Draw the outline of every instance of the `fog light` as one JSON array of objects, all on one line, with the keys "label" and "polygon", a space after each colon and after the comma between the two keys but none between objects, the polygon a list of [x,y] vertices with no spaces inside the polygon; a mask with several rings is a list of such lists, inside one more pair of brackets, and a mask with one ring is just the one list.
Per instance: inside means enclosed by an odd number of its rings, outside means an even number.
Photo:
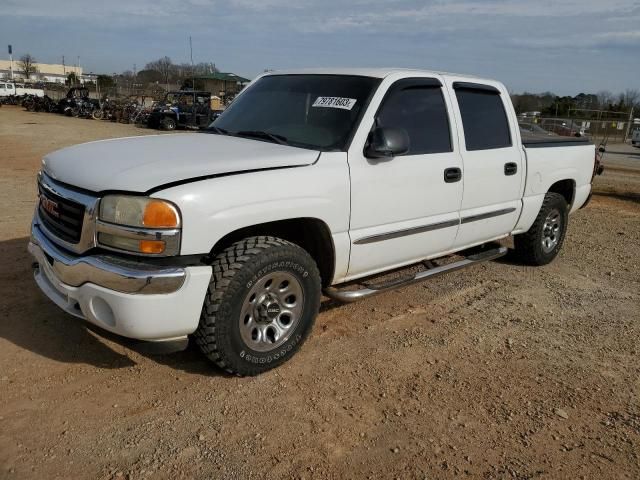
[{"label": "fog light", "polygon": [[101,232],[98,237],[99,243],[104,245],[123,250],[126,250],[134,252],[138,251],[139,247],[139,240],[125,237],[123,237]]}]

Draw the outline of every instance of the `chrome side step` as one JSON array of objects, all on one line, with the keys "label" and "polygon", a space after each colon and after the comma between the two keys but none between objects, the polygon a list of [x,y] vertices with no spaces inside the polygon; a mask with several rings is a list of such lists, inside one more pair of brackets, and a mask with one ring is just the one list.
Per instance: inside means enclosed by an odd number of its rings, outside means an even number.
[{"label": "chrome side step", "polygon": [[456,262],[440,266],[435,266],[431,261],[423,262],[429,269],[418,273],[414,277],[407,279],[401,279],[389,282],[380,286],[355,290],[342,291],[333,287],[324,288],[324,294],[328,297],[337,301],[345,303],[351,303],[361,299],[423,281],[436,276],[458,270],[473,265],[496,259],[507,254],[508,248],[500,246],[499,247],[470,255],[463,259]]}]

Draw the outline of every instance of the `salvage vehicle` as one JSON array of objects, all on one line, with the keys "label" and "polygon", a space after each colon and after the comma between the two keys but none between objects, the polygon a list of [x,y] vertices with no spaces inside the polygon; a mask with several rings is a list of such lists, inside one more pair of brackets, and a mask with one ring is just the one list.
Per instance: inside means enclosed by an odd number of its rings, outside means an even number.
[{"label": "salvage vehicle", "polygon": [[290,359],[309,335],[323,295],[340,302],[350,302],[504,256],[508,250],[496,241],[513,235],[515,257],[530,265],[546,265],[557,256],[565,240],[570,214],[587,204],[599,160],[594,145],[582,138],[530,137],[523,141],[507,89],[500,82],[467,76],[412,70],[386,69],[320,70],[267,73],[251,83],[204,133],[133,137],[77,145],[45,155],[38,178],[39,200],[33,219],[29,249],[35,258],[34,277],[41,290],[63,310],[116,334],[136,339],[185,344],[191,337],[213,364],[238,375],[257,375]]},{"label": "salvage vehicle", "polygon": [[167,93],[163,101],[153,109],[148,118],[147,125],[151,128],[170,130],[174,130],[178,128],[202,128],[207,126],[213,119],[210,103],[211,93],[209,92],[185,90],[183,91],[176,91]]},{"label": "salvage vehicle", "polygon": [[631,135],[631,142],[633,146],[640,147],[640,122],[636,124],[634,121],[634,123]]},{"label": "salvage vehicle", "polygon": [[0,81],[0,97],[5,97],[12,96],[21,97],[27,95],[38,97],[44,97],[44,90],[41,88],[34,88],[34,86],[29,84],[25,84],[2,81]]},{"label": "salvage vehicle", "polygon": [[60,99],[57,108],[58,112],[68,116],[84,117],[86,118],[91,117],[93,111],[100,108],[99,100],[91,99],[88,88],[84,87],[71,87],[67,92],[64,98]]}]

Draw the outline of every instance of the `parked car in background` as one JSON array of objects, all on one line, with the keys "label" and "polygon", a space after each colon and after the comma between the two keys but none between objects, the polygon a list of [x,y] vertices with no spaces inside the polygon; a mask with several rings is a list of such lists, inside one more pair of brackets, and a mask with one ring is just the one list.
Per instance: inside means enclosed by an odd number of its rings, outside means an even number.
[{"label": "parked car in background", "polygon": [[[125,138],[73,146],[44,156],[38,179],[39,201],[32,223],[29,249],[35,259],[34,276],[41,290],[62,309],[114,333],[142,340],[186,343],[189,334],[211,361],[231,374],[256,375],[289,360],[310,334],[323,294],[339,302],[350,302],[504,256],[508,250],[495,241],[514,235],[514,257],[529,265],[546,265],[557,256],[565,240],[570,215],[588,202],[599,159],[592,143],[582,138],[541,137],[522,138],[506,86],[493,80],[427,71],[395,69],[323,69],[267,73],[251,83],[202,135],[160,135]],[[370,278],[411,265],[416,268],[390,280]],[[201,92],[175,92],[196,98]]]},{"label": "parked car in background", "polygon": [[631,138],[631,142],[633,146],[640,147],[640,125],[636,125],[633,130],[632,133]]},{"label": "parked car in background", "polygon": [[540,125],[543,129],[561,136],[574,137],[581,137],[585,136],[585,128],[583,124],[569,119],[553,118],[551,119],[541,119]]},{"label": "parked car in background", "polygon": [[519,121],[518,123],[520,130],[523,135],[528,135],[551,136],[557,136],[557,134],[553,132],[546,130],[535,123],[522,121]]},{"label": "parked car in background", "polygon": [[204,91],[195,91],[185,90],[183,91],[176,91],[167,93],[163,101],[158,104],[152,111],[147,120],[147,125],[151,128],[170,130],[174,130],[177,128],[204,128],[213,120],[213,113],[211,107],[211,93]]}]

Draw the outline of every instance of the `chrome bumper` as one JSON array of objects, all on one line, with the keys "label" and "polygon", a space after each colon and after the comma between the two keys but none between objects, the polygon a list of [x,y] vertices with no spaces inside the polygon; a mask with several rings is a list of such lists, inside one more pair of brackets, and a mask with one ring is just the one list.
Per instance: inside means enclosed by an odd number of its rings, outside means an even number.
[{"label": "chrome bumper", "polygon": [[86,283],[94,284],[118,292],[134,294],[163,294],[175,292],[181,288],[185,281],[186,275],[186,269],[178,267],[158,267],[124,259],[110,255],[74,256],[60,249],[47,238],[35,222],[32,226],[31,237],[28,249],[35,259],[40,268],[44,269],[50,281],[52,276],[61,283],[74,287],[78,287]]}]

